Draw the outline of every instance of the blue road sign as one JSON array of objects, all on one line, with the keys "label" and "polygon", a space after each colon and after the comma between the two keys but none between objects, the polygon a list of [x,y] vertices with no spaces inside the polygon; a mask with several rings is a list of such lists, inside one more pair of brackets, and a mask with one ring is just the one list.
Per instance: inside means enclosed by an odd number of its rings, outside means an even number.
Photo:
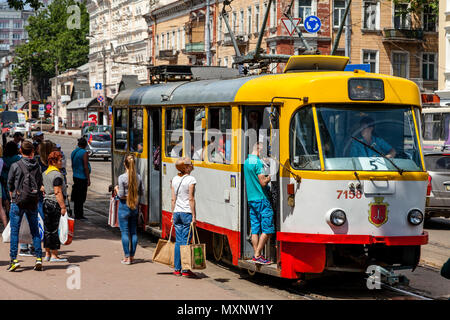
[{"label": "blue road sign", "polygon": [[44,104],[40,104],[39,107],[39,111],[45,111],[45,107]]},{"label": "blue road sign", "polygon": [[103,95],[102,97],[101,95],[97,97],[97,101],[100,102],[100,103],[104,101]]},{"label": "blue road sign", "polygon": [[362,71],[370,72],[370,64],[349,64],[345,67],[344,71],[354,71],[355,69],[364,70]]},{"label": "blue road sign", "polygon": [[304,23],[305,30],[310,33],[315,33],[319,31],[321,27],[321,22],[319,18],[316,16],[312,15],[305,18]]},{"label": "blue road sign", "polygon": [[95,89],[97,90],[101,90],[102,88],[102,83],[95,83]]}]

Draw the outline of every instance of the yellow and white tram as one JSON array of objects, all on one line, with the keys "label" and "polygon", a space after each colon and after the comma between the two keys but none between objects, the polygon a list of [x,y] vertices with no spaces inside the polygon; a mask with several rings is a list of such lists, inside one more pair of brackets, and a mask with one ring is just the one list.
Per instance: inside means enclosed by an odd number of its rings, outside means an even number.
[{"label": "yellow and white tram", "polygon": [[[406,79],[361,71],[343,72],[349,58],[332,56],[292,56],[287,64],[284,73],[243,77],[232,79],[170,82],[121,91],[113,101],[113,185],[123,170],[123,157],[128,152],[134,152],[138,160],[139,173],[145,177],[145,196],[140,199],[141,209],[147,228],[159,229],[165,238],[170,228],[170,181],[177,172],[174,163],[179,156],[191,156],[195,167],[197,224],[215,257],[241,267],[286,278],[298,278],[305,274],[321,273],[327,270],[355,270],[363,272],[372,264],[393,268],[415,268],[420,259],[420,246],[428,242],[428,234],[422,230],[427,178],[421,149],[420,118],[421,102],[418,87]],[[272,178],[271,185],[276,232],[266,246],[265,256],[275,262],[267,266],[256,265],[249,261],[253,253],[243,170],[244,161],[256,140],[265,143],[265,155]],[[371,118],[375,127],[373,134],[395,149],[395,157],[384,156],[386,152],[372,153],[377,145],[371,145],[370,153],[354,155],[354,146],[362,143],[360,122],[362,118]],[[362,144],[358,149],[370,148]]]}]

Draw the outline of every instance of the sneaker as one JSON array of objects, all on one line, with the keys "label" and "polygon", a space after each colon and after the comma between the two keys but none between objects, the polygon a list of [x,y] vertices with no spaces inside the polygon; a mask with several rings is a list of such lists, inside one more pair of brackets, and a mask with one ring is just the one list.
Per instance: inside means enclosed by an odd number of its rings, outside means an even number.
[{"label": "sneaker", "polygon": [[265,259],[263,255],[262,255],[257,258],[254,256],[253,255],[252,261],[256,263],[263,264],[271,264],[272,262],[266,259]]},{"label": "sneaker", "polygon": [[182,275],[180,270],[177,271],[176,269],[173,273],[175,276],[181,276]]},{"label": "sneaker", "polygon": [[191,278],[195,278],[197,277],[195,273],[194,273],[190,270],[189,270],[185,272],[182,272],[182,276],[185,277]]},{"label": "sneaker", "polygon": [[28,249],[20,249],[19,252],[19,254],[17,255],[22,256],[33,256],[33,254],[32,254],[30,249],[26,248]]},{"label": "sneaker", "polygon": [[42,271],[42,260],[41,258],[37,258],[36,261],[34,268],[35,271]]},{"label": "sneaker", "polygon": [[20,264],[17,259],[13,259],[15,260],[11,260],[10,264],[7,270],[7,271],[12,272],[16,270],[20,265]]}]

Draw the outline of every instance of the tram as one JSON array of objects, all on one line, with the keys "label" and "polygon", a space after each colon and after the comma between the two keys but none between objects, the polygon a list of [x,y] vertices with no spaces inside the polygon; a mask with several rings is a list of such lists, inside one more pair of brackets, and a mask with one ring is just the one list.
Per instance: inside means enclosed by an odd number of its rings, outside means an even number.
[{"label": "tram", "polygon": [[[291,279],[332,271],[365,272],[368,266],[376,265],[392,269],[414,269],[419,262],[421,245],[428,243],[428,234],[423,231],[424,209],[428,175],[425,169],[421,145],[420,121],[421,103],[418,87],[411,81],[401,78],[356,70],[351,72],[343,71],[348,61],[348,57],[304,55],[290,57],[283,73],[208,80],[168,82],[121,91],[113,101],[113,185],[117,184],[117,178],[123,171],[123,157],[130,152],[136,154],[140,174],[145,178],[145,194],[140,200],[140,211],[147,229],[160,232],[162,237],[167,237],[172,222],[170,182],[177,173],[175,162],[180,155],[192,157],[195,169],[197,225],[208,248],[215,258],[245,269]],[[270,186],[276,233],[272,235],[264,250],[264,256],[274,262],[268,266],[251,263],[253,254],[243,164],[256,141],[264,143],[264,160],[271,178]],[[364,146],[361,123],[362,118],[371,118],[374,136],[381,138],[396,151],[394,156],[378,150],[376,144]],[[354,154],[355,145],[366,150],[366,154]]]}]

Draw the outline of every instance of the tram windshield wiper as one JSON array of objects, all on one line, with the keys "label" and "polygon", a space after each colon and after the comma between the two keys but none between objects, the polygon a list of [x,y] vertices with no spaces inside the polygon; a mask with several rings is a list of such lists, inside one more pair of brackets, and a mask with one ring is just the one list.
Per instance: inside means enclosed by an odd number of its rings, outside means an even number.
[{"label": "tram windshield wiper", "polygon": [[357,138],[353,136],[351,138],[355,140],[360,143],[369,148],[383,157],[383,158],[387,160],[396,168],[400,175],[405,171],[399,167],[388,157],[383,153],[372,146]]}]

